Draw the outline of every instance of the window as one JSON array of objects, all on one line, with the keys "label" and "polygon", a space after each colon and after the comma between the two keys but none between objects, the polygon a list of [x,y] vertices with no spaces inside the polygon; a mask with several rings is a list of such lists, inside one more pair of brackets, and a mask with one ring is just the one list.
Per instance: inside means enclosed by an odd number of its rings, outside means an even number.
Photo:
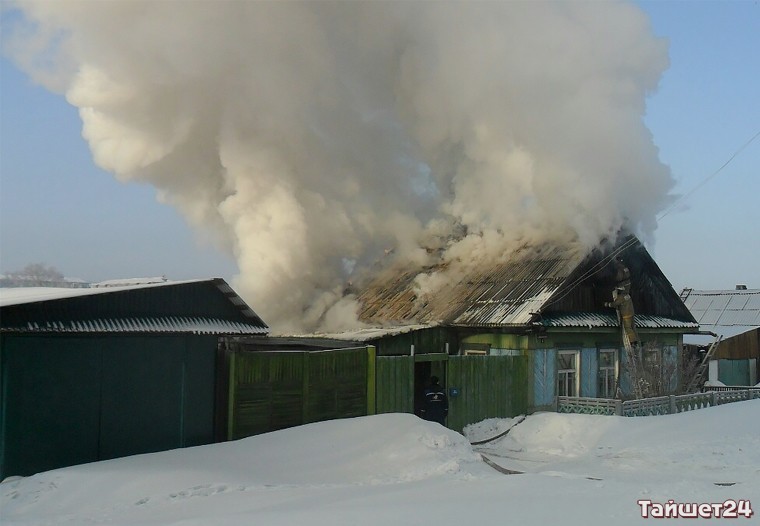
[{"label": "window", "polygon": [[559,351],[557,355],[557,372],[558,376],[557,393],[558,396],[578,396],[578,379],[579,351]]},{"label": "window", "polygon": [[491,345],[488,343],[471,343],[467,342],[462,344],[460,354],[467,355],[489,355]]},{"label": "window", "polygon": [[645,347],[642,351],[643,365],[645,370],[651,373],[659,373],[661,368],[662,362],[662,354],[661,349],[657,348],[649,348]]},{"label": "window", "polygon": [[618,375],[618,351],[615,349],[601,349],[599,352],[598,365],[599,363],[598,378],[598,385],[597,396],[603,398],[614,398],[616,394]]}]

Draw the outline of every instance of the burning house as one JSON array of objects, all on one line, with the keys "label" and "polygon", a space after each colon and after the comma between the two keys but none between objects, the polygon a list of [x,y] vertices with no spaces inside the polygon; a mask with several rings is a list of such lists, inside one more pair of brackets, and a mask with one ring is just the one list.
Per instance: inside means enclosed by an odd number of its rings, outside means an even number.
[{"label": "burning house", "polygon": [[[28,48],[44,50],[43,60],[21,62],[45,64],[56,54],[77,73],[55,85],[78,107],[95,162],[124,181],[148,182],[193,225],[213,233],[238,262],[236,285],[276,334],[333,333],[357,326],[365,328],[338,336],[349,350],[304,347],[273,349],[266,344],[225,341],[225,359],[219,366],[230,377],[227,438],[322,418],[377,412],[414,411],[418,393],[431,374],[442,378],[450,394],[449,426],[453,428],[491,416],[506,416],[551,405],[556,394],[606,396],[631,390],[621,363],[621,347],[654,340],[661,347],[646,358],[655,365],[675,360],[684,334],[697,325],[653,260],[635,239],[589,253],[587,248],[623,229],[651,235],[676,183],[641,119],[648,98],[668,64],[667,42],[653,34],[644,14],[625,4],[480,3],[356,3],[347,9],[315,2],[223,3],[209,21],[207,5],[183,5],[182,16],[154,4],[138,10],[117,1],[78,11],[53,1],[23,14],[44,29]],[[360,276],[388,248],[397,264],[365,282]],[[431,240],[446,240],[439,258],[428,258]],[[546,239],[577,239],[585,248],[546,243]],[[342,286],[349,279],[363,284],[345,295]],[[331,385],[353,386],[347,395],[330,390]],[[163,31],[135,32],[134,27],[163,27]],[[534,239],[519,249],[516,241]]]},{"label": "burning house", "polygon": [[[377,358],[378,412],[413,410],[415,401],[431,374],[443,379],[451,397],[450,427],[457,428],[485,417],[508,416],[552,406],[556,396],[615,397],[635,394],[625,358],[635,342],[637,358],[665,373],[678,361],[684,334],[698,330],[697,323],[643,245],[632,235],[613,245],[588,252],[581,249],[550,244],[523,247],[506,258],[479,266],[469,265],[465,272],[444,274],[450,269],[439,267],[389,271],[376,278],[358,293],[359,319],[366,324],[384,329],[366,329],[350,333],[345,337],[375,345]],[[440,282],[433,291],[423,292],[420,278],[435,276],[437,272],[454,279]],[[672,375],[665,380],[675,389],[679,379]]]}]

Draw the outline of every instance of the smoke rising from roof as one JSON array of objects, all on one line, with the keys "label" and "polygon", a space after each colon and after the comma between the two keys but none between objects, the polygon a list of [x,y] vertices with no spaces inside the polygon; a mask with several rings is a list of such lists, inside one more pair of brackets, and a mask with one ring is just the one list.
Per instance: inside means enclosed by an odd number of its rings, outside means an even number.
[{"label": "smoke rising from roof", "polygon": [[572,239],[588,247],[624,228],[646,237],[654,231],[656,213],[667,204],[673,181],[642,121],[647,94],[654,90],[668,62],[666,43],[654,37],[644,14],[634,6],[618,3],[208,2],[29,2],[20,3],[27,19],[16,24],[13,54],[36,79],[61,92],[77,107],[96,163],[125,181],[147,181],[158,189],[160,199],[180,209],[191,224],[214,233],[223,248],[235,254],[240,272],[234,285],[272,327],[281,331],[312,330],[327,321],[331,331],[350,322],[352,309],[343,284],[392,250],[392,259],[423,264],[434,254],[450,259],[499,256],[517,243],[547,238]]}]

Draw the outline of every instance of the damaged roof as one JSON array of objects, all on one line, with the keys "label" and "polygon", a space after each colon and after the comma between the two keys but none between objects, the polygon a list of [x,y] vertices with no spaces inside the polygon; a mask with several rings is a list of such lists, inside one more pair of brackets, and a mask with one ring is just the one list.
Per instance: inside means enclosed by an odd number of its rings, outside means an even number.
[{"label": "damaged roof", "polygon": [[[514,253],[508,260],[479,266],[464,264],[460,270],[447,265],[440,265],[423,269],[391,270],[376,279],[357,296],[360,304],[359,318],[363,321],[381,322],[390,320],[423,323],[444,323],[456,325],[486,326],[493,325],[523,325],[530,322],[533,316],[560,288],[586,255],[578,248],[564,250],[556,246],[526,247]],[[445,280],[429,293],[424,292],[425,278],[438,274]]]},{"label": "damaged roof", "polygon": [[[538,246],[525,246],[499,261],[486,263],[462,262],[455,269],[450,263],[421,268],[387,270],[358,293],[360,322],[377,324],[392,322],[403,324],[420,323],[472,327],[523,327],[540,320],[540,314],[554,311],[584,313],[584,321],[588,321],[588,312],[604,313],[605,325],[615,316],[615,310],[604,307],[604,301],[610,301],[613,282],[609,281],[614,255],[621,253],[634,263],[631,269],[637,279],[636,299],[643,310],[639,313],[658,317],[646,320],[654,326],[694,330],[697,323],[680,300],[678,295],[638,240],[630,235],[613,248],[589,250],[576,245],[545,244]],[[595,288],[602,270],[606,271],[604,288]]]}]

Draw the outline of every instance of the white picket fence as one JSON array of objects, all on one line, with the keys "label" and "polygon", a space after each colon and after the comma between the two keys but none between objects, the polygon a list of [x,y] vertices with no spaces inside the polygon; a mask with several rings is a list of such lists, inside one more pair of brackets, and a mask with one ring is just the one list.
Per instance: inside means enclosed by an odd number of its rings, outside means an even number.
[{"label": "white picket fence", "polygon": [[734,402],[755,399],[760,399],[760,388],[753,388],[737,387],[737,388],[683,395],[674,395],[625,401],[612,399],[581,397],[568,397],[562,396],[556,397],[556,411],[560,413],[573,413],[630,416],[647,416],[673,414]]}]

